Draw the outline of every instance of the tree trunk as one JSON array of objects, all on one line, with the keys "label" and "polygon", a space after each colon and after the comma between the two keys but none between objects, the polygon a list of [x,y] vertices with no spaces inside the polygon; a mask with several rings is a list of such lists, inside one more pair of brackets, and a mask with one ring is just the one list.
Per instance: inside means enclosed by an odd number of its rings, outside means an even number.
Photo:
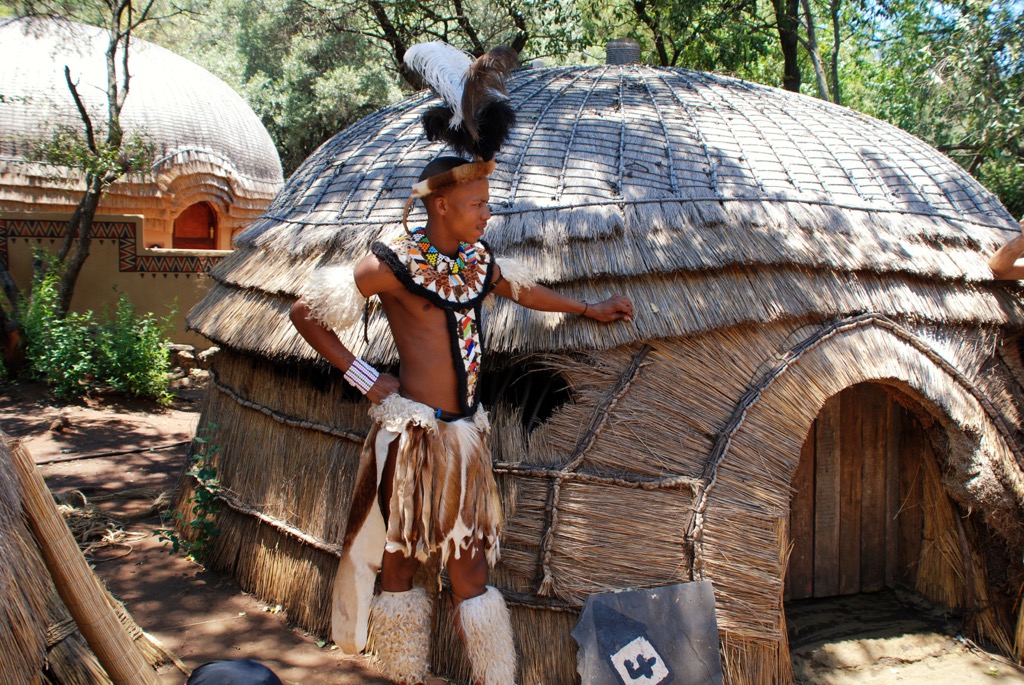
[{"label": "tree trunk", "polygon": [[58,317],[65,318],[69,312],[76,282],[90,251],[93,228],[93,221],[102,193],[102,179],[93,179],[91,184],[76,210],[78,221],[78,226],[69,224],[68,233],[76,233],[73,250],[65,264],[65,268],[61,278],[56,307]]},{"label": "tree trunk", "polygon": [[[660,25],[660,19],[657,15],[656,8],[650,8],[647,0],[633,0],[633,8],[636,15],[648,28],[652,33],[655,47],[661,66],[665,67],[674,66],[668,54],[665,42],[665,37]],[[654,15],[647,10],[655,9]]]},{"label": "tree trunk", "polygon": [[799,35],[799,0],[772,0],[776,16],[777,27],[780,39],[780,44],[784,59],[783,88],[793,92],[799,92],[802,79],[798,59]]},{"label": "tree trunk", "polygon": [[23,342],[24,338],[23,330],[17,320],[8,317],[4,310],[0,307],[0,352],[4,366],[10,376],[16,375],[24,365],[25,361],[24,346]]},{"label": "tree trunk", "polygon": [[833,35],[833,45],[831,53],[831,81],[833,102],[837,104],[841,104],[840,84],[838,73],[838,65],[841,41],[840,20],[840,16],[841,0],[832,0],[830,7]]},{"label": "tree trunk", "polygon": [[807,49],[810,56],[815,73],[818,90],[820,99],[830,101],[831,97],[827,80],[821,58],[816,35],[816,30],[809,0],[802,0],[803,9],[806,21],[807,39]]},{"label": "tree trunk", "polygon": [[12,312],[17,312],[20,304],[20,292],[9,273],[7,266],[3,261],[0,261],[0,285],[10,305]]}]

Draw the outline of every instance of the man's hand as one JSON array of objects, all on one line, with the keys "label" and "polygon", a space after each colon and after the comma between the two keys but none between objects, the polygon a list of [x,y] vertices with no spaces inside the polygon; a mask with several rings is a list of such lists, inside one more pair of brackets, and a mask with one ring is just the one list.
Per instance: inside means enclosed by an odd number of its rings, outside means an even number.
[{"label": "man's hand", "polygon": [[374,404],[378,404],[386,397],[392,394],[397,394],[400,389],[399,379],[389,374],[381,373],[370,389],[366,394],[367,399]]},{"label": "man's hand", "polygon": [[632,319],[633,313],[633,306],[631,301],[626,297],[622,295],[616,295],[601,302],[589,304],[584,315],[602,322],[610,322],[618,320],[624,320],[629,323]]}]

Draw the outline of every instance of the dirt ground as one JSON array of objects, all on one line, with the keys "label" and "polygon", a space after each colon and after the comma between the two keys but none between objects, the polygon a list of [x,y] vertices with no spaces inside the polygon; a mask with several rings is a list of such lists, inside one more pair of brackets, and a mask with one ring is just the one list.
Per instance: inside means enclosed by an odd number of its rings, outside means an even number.
[{"label": "dirt ground", "polygon": [[[267,664],[287,683],[307,685],[383,684],[364,658],[352,658],[287,624],[287,614],[242,591],[232,579],[208,571],[169,550],[155,535],[161,521],[151,510],[160,493],[172,491],[185,462],[186,446],[196,430],[199,404],[205,391],[201,377],[181,390],[170,408],[108,395],[72,403],[60,403],[37,384],[0,385],[0,430],[22,439],[58,500],[67,500],[81,509],[83,501],[118,519],[120,530],[87,555],[114,596],[123,602],[138,624],[180,658],[187,670],[216,658],[256,658]],[[787,610],[795,674],[799,683],[837,685],[885,683],[929,683],[933,685],[972,683],[1024,684],[1024,673],[1004,657],[985,651],[958,635],[954,621],[904,595],[883,594],[795,604]],[[185,675],[176,667],[161,668],[162,685],[180,685]]]}]

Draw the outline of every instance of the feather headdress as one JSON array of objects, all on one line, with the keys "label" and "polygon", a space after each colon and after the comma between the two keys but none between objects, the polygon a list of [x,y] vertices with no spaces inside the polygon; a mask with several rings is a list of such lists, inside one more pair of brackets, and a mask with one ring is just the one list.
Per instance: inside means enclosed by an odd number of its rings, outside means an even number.
[{"label": "feather headdress", "polygon": [[444,103],[429,109],[424,115],[422,121],[427,138],[432,141],[444,141],[457,153],[474,157],[476,162],[454,160],[457,166],[432,175],[422,176],[413,187],[404,209],[403,223],[408,231],[407,218],[413,201],[446,187],[485,178],[493,171],[495,164],[493,159],[506,139],[515,119],[504,84],[504,77],[518,64],[518,54],[508,47],[496,47],[475,60],[463,52],[443,42],[415,44],[405,52],[404,60],[409,69],[419,74]]},{"label": "feather headdress", "polygon": [[432,42],[414,45],[405,52],[404,60],[409,69],[420,75],[445,104],[430,108],[423,116],[425,134],[432,141],[444,141],[459,154],[468,154],[483,162],[491,160],[504,142],[515,119],[504,84],[504,78],[518,63],[518,54],[512,49],[501,46],[491,50],[475,60],[463,52],[443,42]]}]

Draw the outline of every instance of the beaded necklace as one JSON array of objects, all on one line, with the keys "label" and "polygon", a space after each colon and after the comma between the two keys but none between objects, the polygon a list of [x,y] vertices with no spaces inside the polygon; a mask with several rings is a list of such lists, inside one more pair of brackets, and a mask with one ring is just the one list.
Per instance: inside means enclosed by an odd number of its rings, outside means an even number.
[{"label": "beaded necklace", "polygon": [[493,261],[484,243],[472,244],[461,242],[456,257],[449,257],[439,252],[430,242],[423,228],[415,228],[399,236],[389,245],[374,242],[372,250],[395,274],[408,290],[427,299],[446,313],[455,370],[461,387],[460,400],[464,413],[468,414],[475,410],[477,383],[480,369],[483,337],[481,303],[490,290]]},{"label": "beaded necklace", "polygon": [[460,242],[456,256],[452,258],[439,252],[432,244],[423,227],[411,230],[412,237],[424,258],[435,268],[442,269],[446,263],[448,267],[447,270],[449,275],[457,278],[460,284],[464,286],[465,282],[461,275],[469,265],[475,265],[476,255],[473,246],[465,242]]}]

